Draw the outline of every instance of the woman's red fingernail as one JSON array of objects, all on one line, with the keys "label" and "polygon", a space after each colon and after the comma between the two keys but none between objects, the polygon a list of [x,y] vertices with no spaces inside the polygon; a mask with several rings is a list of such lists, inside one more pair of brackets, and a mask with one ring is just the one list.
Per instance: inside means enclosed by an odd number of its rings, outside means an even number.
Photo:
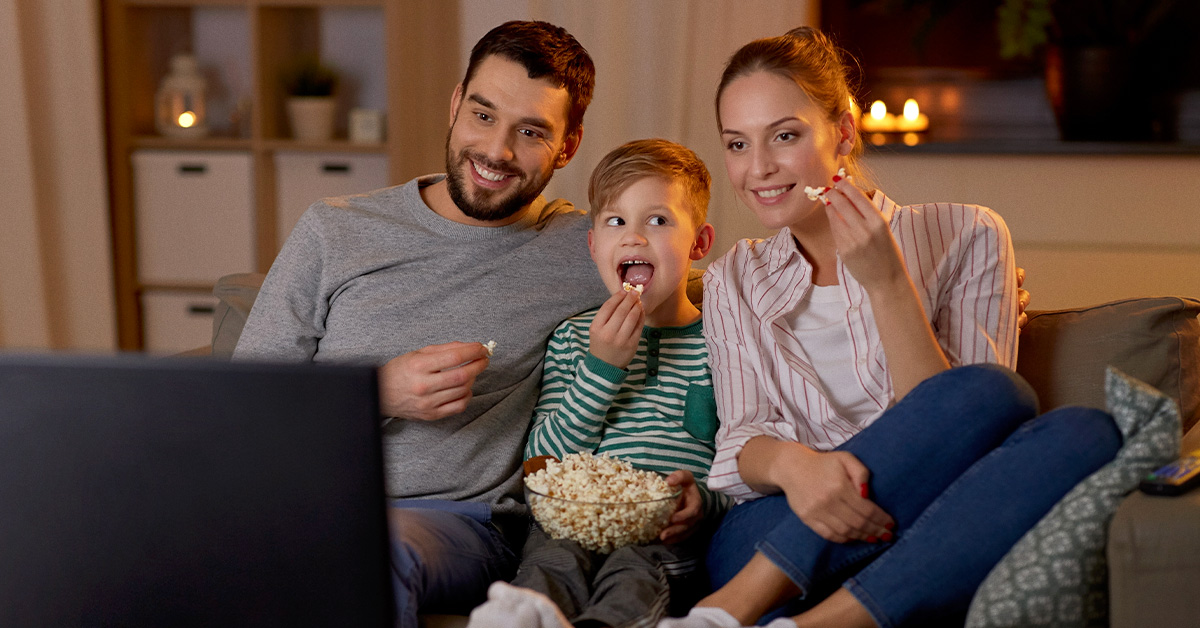
[{"label": "woman's red fingernail", "polygon": [[889,522],[885,524],[885,528],[888,530],[892,530],[895,526],[894,522]]},{"label": "woman's red fingernail", "polygon": [[838,175],[834,175],[832,180],[836,183],[842,180],[842,177]]},{"label": "woman's red fingernail", "polygon": [[868,486],[866,483],[862,483],[860,486],[861,491],[861,495],[864,499],[868,497]]},{"label": "woman's red fingernail", "polygon": [[878,539],[874,536],[868,536],[866,540],[866,542],[871,543],[876,543]]},{"label": "woman's red fingernail", "polygon": [[893,538],[893,534],[890,532],[886,532],[880,537],[882,541],[886,542],[890,542]]}]

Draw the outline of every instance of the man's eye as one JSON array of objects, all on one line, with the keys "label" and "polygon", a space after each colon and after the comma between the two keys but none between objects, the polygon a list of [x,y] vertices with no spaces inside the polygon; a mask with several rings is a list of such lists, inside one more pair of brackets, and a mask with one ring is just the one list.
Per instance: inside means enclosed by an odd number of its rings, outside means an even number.
[{"label": "man's eye", "polygon": [[475,114],[477,118],[481,121],[486,122],[490,122],[492,119],[490,115],[486,113],[480,112],[476,112]]},{"label": "man's eye", "polygon": [[620,226],[624,225],[624,220],[619,217],[614,216],[608,218],[605,223],[606,225],[611,226]]},{"label": "man's eye", "polygon": [[522,129],[517,132],[523,135],[530,138],[536,139],[540,139],[542,136],[542,134],[534,130],[530,129]]}]

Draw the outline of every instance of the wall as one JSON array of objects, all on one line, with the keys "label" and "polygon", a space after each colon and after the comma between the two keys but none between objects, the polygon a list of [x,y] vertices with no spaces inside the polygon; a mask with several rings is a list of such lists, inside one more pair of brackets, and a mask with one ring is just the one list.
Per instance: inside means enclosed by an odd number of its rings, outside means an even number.
[{"label": "wall", "polygon": [[0,348],[106,350],[115,348],[115,317],[112,294],[111,259],[102,114],[97,3],[72,0],[0,0],[0,86],[0,154],[0,189],[5,190],[4,229],[0,230]]}]

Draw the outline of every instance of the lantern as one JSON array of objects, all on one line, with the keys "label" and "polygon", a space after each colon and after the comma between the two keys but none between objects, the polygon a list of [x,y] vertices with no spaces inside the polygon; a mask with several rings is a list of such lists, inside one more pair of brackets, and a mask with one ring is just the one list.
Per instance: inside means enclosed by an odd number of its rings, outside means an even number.
[{"label": "lantern", "polygon": [[200,72],[195,58],[187,53],[172,57],[170,71],[161,81],[156,97],[156,127],[159,133],[165,136],[184,139],[191,139],[203,137],[208,133],[205,108],[206,80]]}]

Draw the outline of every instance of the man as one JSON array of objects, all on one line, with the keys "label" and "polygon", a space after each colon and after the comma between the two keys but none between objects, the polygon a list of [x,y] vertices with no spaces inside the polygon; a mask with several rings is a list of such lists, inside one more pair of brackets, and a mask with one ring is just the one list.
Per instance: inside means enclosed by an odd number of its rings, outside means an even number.
[{"label": "man", "polygon": [[[465,77],[452,96],[445,175],[431,175],[370,194],[329,199],[314,204],[300,220],[268,274],[236,350],[235,359],[304,360],[379,364],[384,454],[399,626],[415,627],[417,610],[465,613],[484,599],[489,582],[510,576],[518,560],[511,545],[525,538],[525,510],[520,501],[521,453],[538,390],[546,341],[558,322],[601,304],[609,295],[585,251],[589,220],[564,201],[547,202],[539,196],[555,170],[570,162],[582,138],[582,119],[594,87],[594,66],[587,52],[568,32],[545,22],[509,22],[490,31],[474,46]],[[497,341],[493,358],[482,343]]]}]

